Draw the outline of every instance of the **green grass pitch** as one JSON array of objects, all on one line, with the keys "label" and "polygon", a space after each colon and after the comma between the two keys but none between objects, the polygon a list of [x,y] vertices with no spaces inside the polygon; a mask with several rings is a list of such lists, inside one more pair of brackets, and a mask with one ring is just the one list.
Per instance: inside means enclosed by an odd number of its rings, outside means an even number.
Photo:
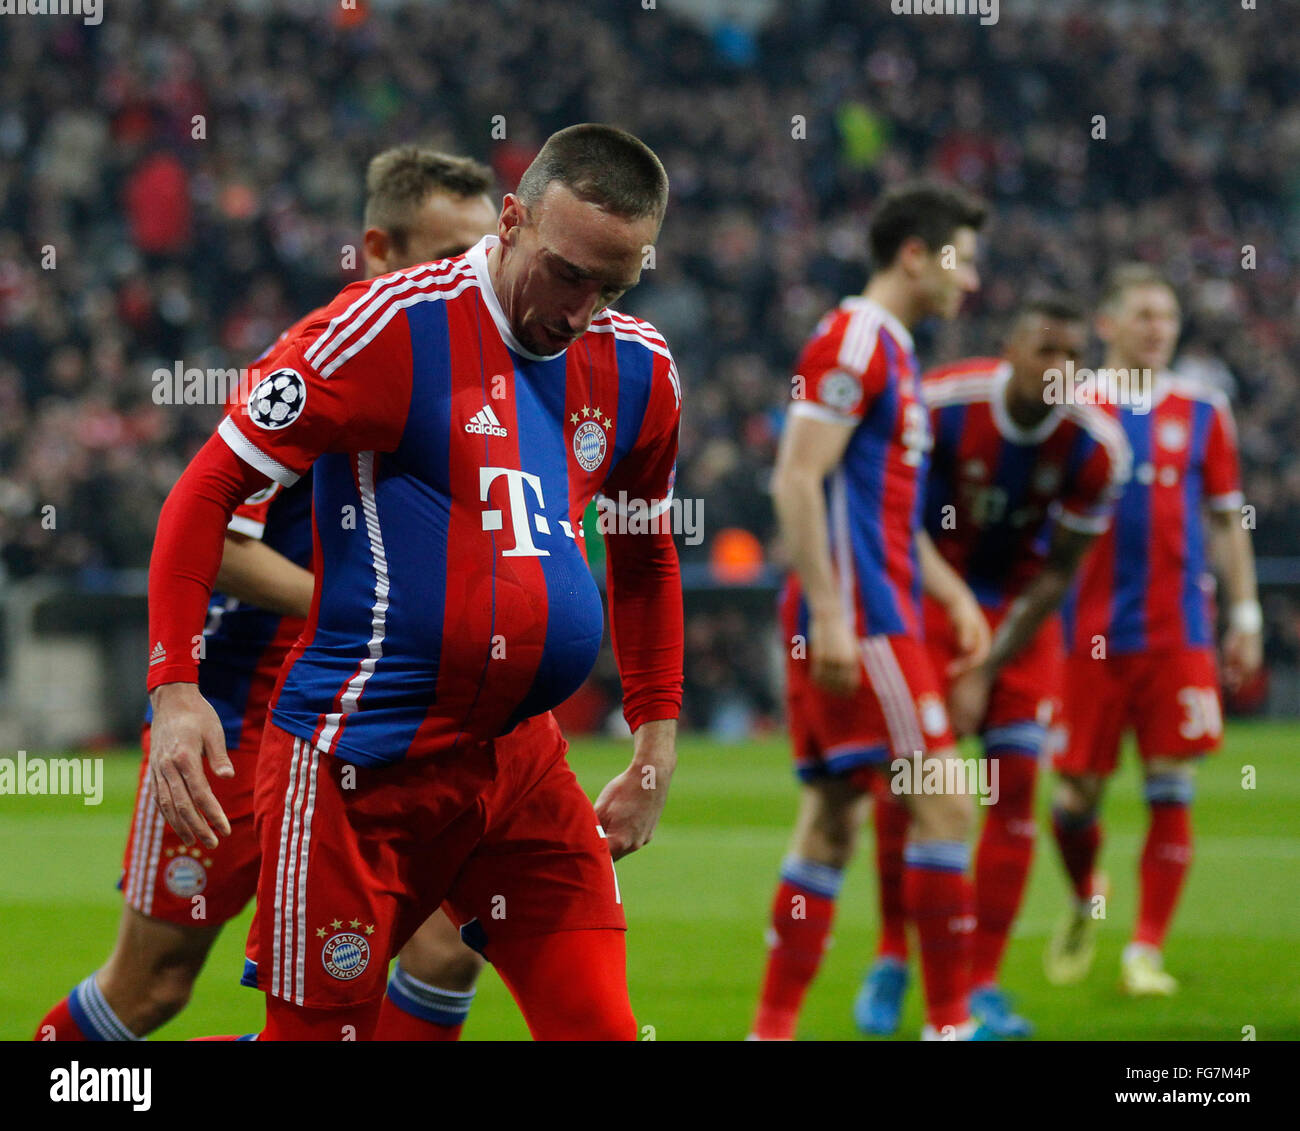
[{"label": "green grass pitch", "polygon": [[[1045,1039],[1240,1040],[1247,1025],[1262,1039],[1300,1039],[1300,820],[1300,726],[1233,723],[1221,752],[1201,768],[1193,819],[1196,837],[1193,867],[1166,952],[1167,967],[1183,981],[1181,994],[1169,1000],[1131,1001],[1117,989],[1118,959],[1134,914],[1136,862],[1145,825],[1135,759],[1128,753],[1106,804],[1102,865],[1112,878],[1112,895],[1091,977],[1077,988],[1051,988],[1040,972],[1043,943],[1065,900],[1065,885],[1046,828],[1047,790],[1040,787],[1040,840],[1028,895],[1004,966],[1004,982]],[[629,922],[629,973],[633,1004],[646,1038],[732,1040],[746,1035],[765,958],[763,936],[777,871],[797,801],[786,744],[781,739],[730,745],[689,737],[683,741],[666,815],[653,844],[618,865]],[[128,752],[105,757],[105,798],[97,809],[73,797],[0,797],[0,908],[8,956],[0,986],[0,1039],[28,1039],[44,1011],[108,955],[121,899],[115,888],[134,787],[137,760]],[[869,836],[847,875],[831,949],[806,1002],[799,1033],[802,1039],[855,1039],[850,1005],[875,940],[875,895]],[[237,985],[248,912],[224,931],[188,1009],[156,1035],[173,1039],[260,1029],[262,997]],[[527,1031],[500,980],[488,972],[464,1032],[467,1039],[526,1039]],[[571,762],[593,796],[630,756],[627,743],[580,739],[572,745]],[[916,1037],[921,1019],[915,978],[904,1016],[903,1037]],[[1242,786],[1244,766],[1255,767],[1255,789]]]}]

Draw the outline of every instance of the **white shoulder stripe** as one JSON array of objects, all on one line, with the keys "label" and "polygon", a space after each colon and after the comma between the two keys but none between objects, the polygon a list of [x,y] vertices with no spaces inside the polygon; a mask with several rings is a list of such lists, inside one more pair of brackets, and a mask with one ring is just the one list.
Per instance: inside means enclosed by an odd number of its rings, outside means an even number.
[{"label": "white shoulder stripe", "polygon": [[421,291],[402,299],[391,302],[365,332],[347,349],[318,371],[323,378],[328,378],[343,364],[377,336],[399,311],[424,302],[443,301],[456,297],[468,288],[477,286],[477,280],[472,275],[464,278],[454,287],[435,291]]},{"label": "white shoulder stripe", "polygon": [[603,313],[613,322],[631,331],[639,332],[648,339],[662,345],[667,346],[666,340],[650,323],[619,311],[606,308]]},{"label": "white shoulder stripe", "polygon": [[988,399],[995,385],[995,380],[992,376],[978,375],[979,376],[945,378],[939,381],[922,381],[921,386],[922,399],[928,404],[935,405],[955,403],[963,401],[970,403]]},{"label": "white shoulder stripe", "polygon": [[862,374],[869,366],[879,342],[879,334],[884,322],[878,312],[870,308],[863,308],[852,311],[837,358],[837,366],[853,374]]},{"label": "white shoulder stripe", "polygon": [[[341,314],[335,317],[303,356],[318,372],[322,364],[353,335],[369,317],[386,302],[414,288],[436,288],[459,281],[474,280],[472,268],[465,261],[459,261],[441,274],[433,274],[433,263],[380,277]],[[431,291],[429,297],[440,298],[453,296],[440,291]],[[458,294],[464,289],[463,285],[454,292]]]}]

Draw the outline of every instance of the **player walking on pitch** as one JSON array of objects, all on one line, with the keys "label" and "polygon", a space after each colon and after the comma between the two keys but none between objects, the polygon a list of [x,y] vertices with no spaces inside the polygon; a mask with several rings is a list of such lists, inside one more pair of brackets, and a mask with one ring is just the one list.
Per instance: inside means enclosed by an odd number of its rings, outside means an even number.
[{"label": "player walking on pitch", "polygon": [[[927,316],[953,317],[979,282],[973,259],[985,209],[955,189],[921,183],[887,193],[870,224],[870,247],[877,270],[862,295],[846,299],[823,318],[800,356],[794,394],[779,452],[773,489],[780,529],[793,569],[781,602],[787,649],[788,709],[801,797],[795,829],[772,906],[769,959],[752,1035],[758,1039],[793,1039],[799,1007],[823,957],[842,874],[855,846],[860,805],[873,771],[896,756],[943,760],[957,757],[938,680],[922,642],[921,585],[950,615],[964,663],[979,662],[988,646],[988,626],[972,594],[919,530],[930,435],[909,328]],[[907,797],[912,822],[903,885],[907,913],[919,931],[927,1004],[925,1036],[972,1037],[967,973],[972,912],[968,871],[972,797],[948,792]]]},{"label": "player walking on pitch", "polygon": [[1133,995],[1169,995],[1178,983],[1163,967],[1162,949],[1192,855],[1190,816],[1196,760],[1221,744],[1222,718],[1207,581],[1207,540],[1200,509],[1209,508],[1209,555],[1221,568],[1229,623],[1222,642],[1224,681],[1236,688],[1258,669],[1262,656],[1262,617],[1257,597],[1252,546],[1242,510],[1235,427],[1224,395],[1178,377],[1168,370],[1180,333],[1180,310],[1172,287],[1154,268],[1136,263],[1116,270],[1104,289],[1096,328],[1106,345],[1105,368],[1118,376],[1103,407],[1121,424],[1133,450],[1134,473],[1119,501],[1114,522],[1083,566],[1076,598],[1066,606],[1066,745],[1054,763],[1060,777],[1053,816],[1055,838],[1073,891],[1074,905],[1052,938],[1045,959],[1048,980],[1068,984],[1086,976],[1095,948],[1094,873],[1101,837],[1098,813],[1105,782],[1116,767],[1123,732],[1133,726],[1142,763],[1150,825],[1139,863],[1139,910],[1133,934],[1122,956],[1121,985]]},{"label": "player walking on pitch", "polygon": [[[204,635],[198,685],[219,715],[236,776],[213,779],[213,793],[231,821],[231,834],[213,851],[184,845],[155,809],[149,773],[150,724],[142,730],[144,757],[121,883],[125,899],[118,939],[108,961],[52,1009],[37,1027],[36,1039],[132,1040],[149,1034],[183,1009],[218,933],[255,893],[259,854],[252,814],[254,768],[270,695],[283,660],[304,625],[311,604],[311,476],[306,475],[289,489],[273,486],[242,503],[230,521]],[[369,167],[363,252],[367,279],[404,266],[459,254],[495,227],[491,171],[476,162],[405,145],[378,154]],[[461,942],[454,927],[439,911],[405,947],[386,999],[380,1034],[423,1039],[454,1039],[469,1005],[481,959]],[[280,336],[279,345],[319,318],[314,311]],[[268,356],[263,353],[251,366],[255,372]]]},{"label": "player walking on pitch", "polygon": [[[272,481],[290,485],[313,464],[318,573],[310,620],[281,672],[259,761],[256,806],[263,860],[246,977],[268,993],[267,1038],[332,1039],[373,1035],[389,957],[443,900],[513,991],[535,1036],[632,1038],[636,1034],[626,990],[623,917],[609,861],[650,839],[673,771],[681,679],[681,591],[671,532],[610,533],[607,550],[612,630],[634,742],[633,764],[602,791],[595,812],[560,756],[550,762],[497,738],[564,699],[588,674],[603,631],[602,609],[581,545],[581,513],[597,493],[660,513],[670,503],[681,391],[668,346],[651,326],[606,308],[635,283],[664,216],[668,181],[652,151],[615,128],[585,124],[554,134],[505,203],[494,235],[460,256],[351,286],[270,361],[271,372],[243,409],[234,410],[181,478],[163,510],[150,575],[155,782],[160,806],[185,843],[215,844],[228,827],[201,768],[206,755],[218,776],[230,772],[214,714],[195,689],[188,647],[216,571],[221,531],[239,499]],[[577,862],[604,859],[603,883],[586,883]]]},{"label": "player walking on pitch", "polygon": [[[934,440],[926,489],[926,529],[940,555],[969,584],[995,631],[988,658],[949,683],[946,694],[955,733],[979,733],[991,787],[975,860],[974,889],[976,923],[971,952],[972,1011],[998,1037],[1029,1037],[1033,1026],[1015,1013],[998,983],[999,966],[1025,889],[1036,836],[1033,803],[1038,761],[1061,701],[1064,654],[1058,610],[1083,557],[1106,525],[1132,460],[1120,426],[1097,408],[1063,403],[1061,379],[1067,366],[1079,364],[1087,341],[1083,313],[1064,299],[1046,298],[1024,304],[1010,328],[1002,358],[969,358],[929,372],[921,384]],[[907,942],[901,892],[906,813],[886,782],[877,779],[875,821],[882,918],[880,952],[854,1008],[858,1026],[868,1034],[896,1032],[907,976]],[[925,599],[926,641],[937,672],[947,672],[957,652],[944,611]]]}]

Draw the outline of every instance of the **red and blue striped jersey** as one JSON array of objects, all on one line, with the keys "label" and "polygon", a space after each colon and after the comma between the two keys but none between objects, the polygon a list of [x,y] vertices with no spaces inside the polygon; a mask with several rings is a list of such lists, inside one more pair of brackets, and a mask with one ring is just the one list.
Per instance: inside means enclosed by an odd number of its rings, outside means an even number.
[{"label": "red and blue striped jersey", "polygon": [[1043,567],[1053,521],[1074,530],[1100,535],[1107,527],[1120,491],[1130,472],[1131,455],[1121,427],[1105,413],[1092,406],[1057,405],[1039,424],[1026,430],[1012,420],[1005,400],[1011,365],[1000,358],[970,358],[940,367],[926,374],[921,385],[934,440],[926,489],[925,526],[940,555],[961,575],[981,603],[994,608],[1017,596]]},{"label": "red and blue striped jersey", "polygon": [[1213,645],[1210,607],[1211,580],[1208,571],[1201,505],[1217,510],[1237,510],[1242,504],[1235,426],[1226,396],[1201,384],[1168,373],[1157,376],[1149,412],[1115,404],[1099,405],[1121,424],[1133,451],[1134,472],[1119,501],[1113,525],[1084,561],[1076,590],[1066,605],[1067,647],[1076,654],[1091,655],[1101,637],[1109,655]]},{"label": "red and blue striped jersey", "polygon": [[[242,738],[259,737],[282,662],[301,632],[305,620],[262,609],[219,592],[213,592],[203,633],[203,655],[198,668],[198,689],[215,710],[221,722],[228,750],[239,746]],[[261,541],[297,565],[310,570],[312,550],[311,519],[311,478],[309,473],[288,489],[274,483],[243,502],[228,523],[229,530]],[[321,316],[317,309],[291,326],[251,364],[250,370],[259,370],[273,353]],[[146,706],[145,721],[152,723],[152,704]]]},{"label": "red and blue striped jersey", "polygon": [[[845,607],[861,637],[883,634],[921,635],[920,578],[914,535],[919,524],[930,437],[925,410],[919,399],[919,371],[909,330],[879,303],[862,296],[848,297],[822,318],[798,359],[791,414],[840,423],[853,429],[841,462],[825,483],[830,550]],[[795,575],[789,576],[782,602],[799,602],[798,623],[805,626],[807,614]]]},{"label": "red and blue striped jersey", "polygon": [[602,602],[586,561],[581,516],[597,494],[642,517],[657,517],[671,505],[681,389],[669,347],[650,324],[606,309],[578,340],[557,356],[535,356],[518,343],[492,289],[487,264],[491,235],[464,254],[347,286],[313,323],[271,358],[246,404],[225,417],[218,432],[241,459],[285,487],[313,468],[316,589],[310,618],[282,671],[271,714],[277,725],[348,761],[372,765],[451,749],[461,740],[490,739],[563,701],[583,682],[594,663],[603,633]]}]

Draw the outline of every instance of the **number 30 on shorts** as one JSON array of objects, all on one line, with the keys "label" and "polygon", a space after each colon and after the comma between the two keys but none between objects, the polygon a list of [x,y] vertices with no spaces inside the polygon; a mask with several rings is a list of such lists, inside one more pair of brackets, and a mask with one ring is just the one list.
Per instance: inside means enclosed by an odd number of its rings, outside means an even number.
[{"label": "number 30 on shorts", "polygon": [[1218,738],[1222,731],[1222,715],[1217,689],[1202,687],[1183,687],[1176,696],[1184,711],[1184,716],[1179,727],[1180,736],[1186,740],[1193,741],[1203,738]]}]

